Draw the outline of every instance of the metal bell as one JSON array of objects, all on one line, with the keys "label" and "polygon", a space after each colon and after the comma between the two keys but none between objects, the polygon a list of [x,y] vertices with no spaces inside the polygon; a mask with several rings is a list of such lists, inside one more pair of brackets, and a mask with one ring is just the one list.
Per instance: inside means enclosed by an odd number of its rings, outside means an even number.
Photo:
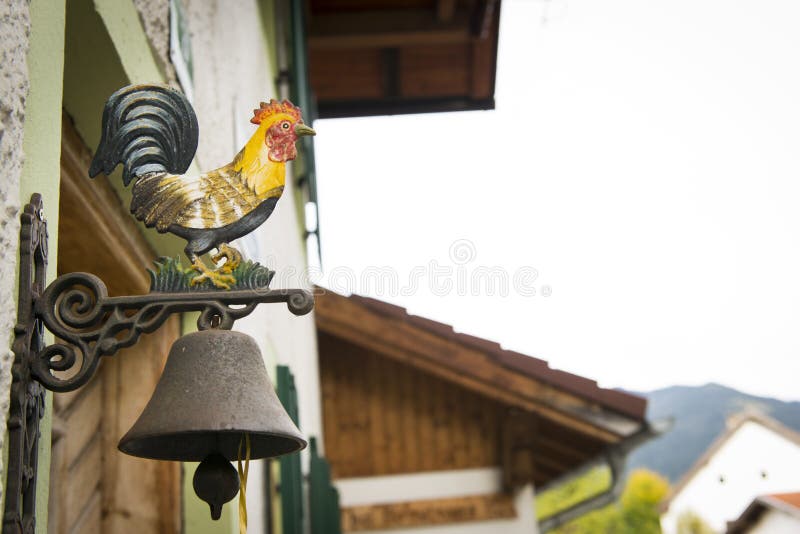
[{"label": "metal bell", "polygon": [[[242,445],[245,434],[250,436],[250,459],[269,458],[303,450],[307,442],[284,409],[270,381],[258,346],[251,336],[238,332],[212,329],[184,335],[173,344],[162,375],[150,400],[137,421],[117,445],[122,452],[135,456],[153,459],[181,461],[203,461],[203,469],[196,472],[195,487],[198,494],[211,505],[212,515],[218,518],[222,503],[233,497],[238,489],[238,477],[234,468],[233,477],[226,473],[223,458],[231,462],[245,455]],[[220,491],[220,480],[225,480],[228,489]],[[225,495],[207,499],[203,494]]]},{"label": "metal bell", "polygon": [[173,344],[162,375],[149,402],[136,422],[119,443],[119,449],[130,455],[154,459],[182,461],[201,461],[211,453],[218,453],[232,461],[237,459],[241,438],[246,433],[250,435],[252,459],[274,457],[298,451],[306,447],[307,442],[286,412],[278,398],[270,381],[258,345],[249,335],[233,331],[212,329],[184,335]]}]

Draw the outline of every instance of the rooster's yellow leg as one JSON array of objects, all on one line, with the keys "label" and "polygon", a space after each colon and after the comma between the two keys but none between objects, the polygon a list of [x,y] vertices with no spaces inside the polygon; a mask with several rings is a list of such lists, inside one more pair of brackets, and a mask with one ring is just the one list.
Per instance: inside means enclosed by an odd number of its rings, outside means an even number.
[{"label": "rooster's yellow leg", "polygon": [[225,263],[219,267],[219,271],[228,274],[232,272],[241,264],[242,256],[240,252],[226,243],[221,243],[218,248],[218,253],[211,258],[215,263],[219,263],[224,258],[226,259]]},{"label": "rooster's yellow leg", "polygon": [[192,268],[200,273],[190,280],[190,286],[195,286],[202,283],[209,279],[216,288],[225,289],[230,289],[231,285],[237,281],[233,276],[209,269],[197,256],[192,256]]}]

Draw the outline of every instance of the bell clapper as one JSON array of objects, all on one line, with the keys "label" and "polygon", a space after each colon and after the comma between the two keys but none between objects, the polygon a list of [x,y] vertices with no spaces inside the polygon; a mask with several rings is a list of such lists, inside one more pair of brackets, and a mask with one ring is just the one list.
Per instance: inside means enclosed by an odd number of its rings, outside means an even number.
[{"label": "bell clapper", "polygon": [[238,472],[225,457],[218,453],[211,453],[200,464],[195,472],[193,479],[193,487],[197,496],[209,504],[212,520],[218,520],[221,516],[222,506],[235,497],[239,490],[240,482]]}]

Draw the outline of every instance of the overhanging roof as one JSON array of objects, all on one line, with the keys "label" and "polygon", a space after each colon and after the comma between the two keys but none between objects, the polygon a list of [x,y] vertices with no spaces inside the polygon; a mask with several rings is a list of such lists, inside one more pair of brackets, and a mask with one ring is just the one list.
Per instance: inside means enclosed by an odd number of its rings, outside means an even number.
[{"label": "overhanging roof", "polygon": [[601,388],[594,381],[562,371],[551,369],[545,361],[504,349],[499,344],[472,336],[455,332],[451,326],[409,314],[403,308],[373,299],[357,296],[346,297],[318,287],[316,302],[316,323],[321,334],[330,335],[452,382],[501,403],[539,416],[552,436],[542,436],[541,446],[553,447],[558,452],[581,448],[578,444],[582,440],[593,445],[585,451],[576,450],[571,466],[575,467],[604,448],[615,445],[636,434],[648,425],[645,420],[646,399],[623,392]]},{"label": "overhanging roof", "polygon": [[500,7],[500,0],[380,0],[310,0],[307,15],[307,34],[310,81],[318,102],[318,111],[321,118],[485,109],[493,109]]}]

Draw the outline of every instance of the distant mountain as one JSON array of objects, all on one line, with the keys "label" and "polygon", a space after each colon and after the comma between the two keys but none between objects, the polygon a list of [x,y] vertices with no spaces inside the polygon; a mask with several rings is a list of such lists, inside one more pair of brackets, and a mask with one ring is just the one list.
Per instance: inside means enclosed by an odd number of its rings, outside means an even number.
[{"label": "distant mountain", "polygon": [[780,422],[788,427],[800,432],[800,402],[785,402],[770,398],[749,395],[727,387],[712,383],[701,386],[674,386],[647,393],[638,393],[648,398],[648,420],[653,421],[670,417],[674,417],[674,426],[668,433],[640,447],[628,457],[628,470],[641,467],[656,471],[669,478],[671,483],[675,483],[693,464],[724,429],[727,417],[746,409],[756,409]]}]

